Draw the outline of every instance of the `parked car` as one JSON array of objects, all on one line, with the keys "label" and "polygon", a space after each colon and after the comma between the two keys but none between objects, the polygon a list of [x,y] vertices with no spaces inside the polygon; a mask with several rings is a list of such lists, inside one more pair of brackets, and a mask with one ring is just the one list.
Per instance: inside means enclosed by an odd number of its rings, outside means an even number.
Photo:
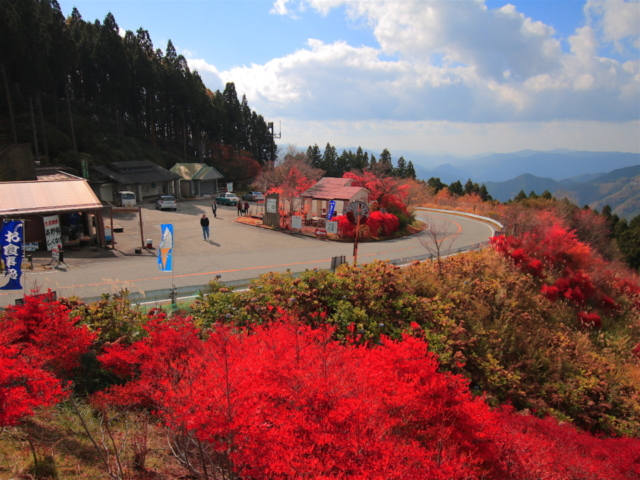
[{"label": "parked car", "polygon": [[264,201],[265,197],[263,193],[255,191],[253,191],[247,193],[243,195],[242,199],[248,201]]},{"label": "parked car", "polygon": [[136,197],[134,192],[128,191],[119,191],[114,194],[116,206],[119,207],[136,206]]},{"label": "parked car", "polygon": [[155,203],[156,209],[161,210],[167,209],[177,211],[177,204],[175,198],[172,196],[168,196],[162,195],[164,196],[159,196]]},{"label": "parked car", "polygon": [[226,205],[230,205],[235,206],[240,200],[234,193],[230,192],[226,192],[221,195],[217,196],[215,200],[217,204]]}]

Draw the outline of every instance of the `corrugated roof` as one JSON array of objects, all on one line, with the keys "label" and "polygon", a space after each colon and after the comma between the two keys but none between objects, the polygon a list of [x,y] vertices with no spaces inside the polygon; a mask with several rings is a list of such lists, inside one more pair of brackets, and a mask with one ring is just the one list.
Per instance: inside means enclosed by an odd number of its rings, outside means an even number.
[{"label": "corrugated roof", "polygon": [[368,190],[362,187],[357,187],[351,186],[352,181],[351,179],[341,178],[325,177],[320,180],[314,185],[301,194],[300,196],[306,198],[311,198],[323,200],[350,200],[363,190],[369,194]]},{"label": "corrugated roof", "polygon": [[223,176],[214,168],[203,163],[177,163],[169,170],[172,172],[178,174],[182,178],[188,180],[207,180],[223,178]]},{"label": "corrugated roof", "polygon": [[0,215],[12,215],[42,213],[61,211],[78,211],[102,208],[102,205],[86,181],[69,179],[61,181],[0,182]]},{"label": "corrugated roof", "polygon": [[[109,166],[91,166],[92,180],[101,181],[109,179],[121,184],[141,184],[174,180],[182,177],[174,173],[169,171],[158,165],[148,161],[134,161],[130,162],[119,162],[113,163]],[[119,170],[110,167],[115,165]],[[130,167],[132,170],[125,170]],[[96,179],[95,173],[98,174]]]}]

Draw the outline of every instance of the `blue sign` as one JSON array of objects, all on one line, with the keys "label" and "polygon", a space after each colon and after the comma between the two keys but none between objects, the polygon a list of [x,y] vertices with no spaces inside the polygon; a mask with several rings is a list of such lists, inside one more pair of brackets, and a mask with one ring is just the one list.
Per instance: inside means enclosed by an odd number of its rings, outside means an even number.
[{"label": "blue sign", "polygon": [[161,241],[158,250],[158,267],[160,271],[171,272],[172,270],[172,254],[174,234],[172,224],[161,224]]},{"label": "blue sign", "polygon": [[5,267],[5,277],[9,276],[9,282],[4,286],[0,288],[4,290],[18,290],[22,289],[20,282],[22,261],[23,257],[23,248],[24,227],[22,221],[8,221],[4,220],[0,239],[1,257]]},{"label": "blue sign", "polygon": [[326,218],[327,221],[330,221],[332,218],[335,212],[336,201],[332,200],[329,202],[329,206]]}]

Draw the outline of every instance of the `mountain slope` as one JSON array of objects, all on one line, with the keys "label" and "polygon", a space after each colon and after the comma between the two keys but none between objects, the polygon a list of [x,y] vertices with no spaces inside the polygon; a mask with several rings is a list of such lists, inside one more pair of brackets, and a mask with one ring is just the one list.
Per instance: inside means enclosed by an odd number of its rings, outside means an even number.
[{"label": "mountain slope", "polygon": [[592,208],[599,209],[606,205],[611,206],[612,210],[622,217],[631,218],[640,214],[640,165],[617,169],[601,175],[590,181],[581,183],[563,181],[559,182],[549,178],[542,178],[529,174],[525,174],[504,182],[486,182],[485,184],[492,197],[503,202],[513,198],[522,190],[528,195],[532,191],[539,195],[547,190],[557,198],[568,198],[579,206],[588,205]]}]

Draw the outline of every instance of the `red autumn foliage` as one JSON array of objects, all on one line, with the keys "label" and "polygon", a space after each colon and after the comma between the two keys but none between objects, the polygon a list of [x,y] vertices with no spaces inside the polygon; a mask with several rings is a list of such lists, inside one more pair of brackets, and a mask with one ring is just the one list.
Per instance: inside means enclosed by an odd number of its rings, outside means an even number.
[{"label": "red autumn foliage", "polygon": [[[538,212],[532,211],[530,215],[538,217],[531,221],[531,227],[519,236],[502,236],[490,238],[490,242],[497,251],[509,258],[523,271],[541,280],[541,293],[551,301],[564,300],[578,309],[583,309],[588,306],[609,313],[617,312],[620,308],[612,297],[622,294],[635,297],[636,308],[640,308],[640,287],[630,279],[621,277],[620,272],[611,267],[587,244],[578,239],[575,232],[568,229],[562,221],[548,212]],[[589,314],[583,312],[577,316],[582,324],[599,327],[602,320],[600,314],[593,312]],[[556,280],[545,282],[549,277]]]},{"label": "red autumn foliage", "polygon": [[601,327],[602,322],[600,316],[596,313],[580,312],[577,314],[581,321],[584,326],[597,328]]},{"label": "red autumn foliage", "polygon": [[[359,239],[366,240],[383,237],[391,235],[399,230],[400,223],[397,217],[390,213],[383,213],[380,211],[372,211],[366,223],[360,226]],[[340,234],[344,237],[355,238],[356,226],[347,219],[346,215],[337,217],[338,223],[338,227]]]},{"label": "red autumn foliage", "polygon": [[66,378],[79,364],[80,356],[88,350],[96,336],[83,327],[77,327],[75,320],[69,318],[68,309],[57,301],[47,302],[37,296],[26,296],[23,305],[11,306],[7,307],[0,318],[0,426],[14,425],[26,416],[32,415],[35,408],[49,406],[65,398],[64,384],[61,378]]},{"label": "red autumn foliage", "polygon": [[189,435],[203,444],[207,453],[197,459],[217,459],[207,468],[226,468],[242,478],[437,479],[623,479],[640,473],[640,441],[636,439],[598,439],[550,419],[543,420],[516,413],[511,409],[492,411],[480,397],[471,397],[465,378],[439,372],[437,361],[418,332],[397,342],[385,338],[375,347],[333,341],[331,328],[313,329],[290,320],[285,315],[281,322],[243,332],[222,325],[200,335],[190,319],[158,317],[147,326],[149,336],[135,343],[126,354],[123,347],[112,347],[102,358],[105,364],[129,375],[130,382],[95,396],[96,402],[114,403],[126,406],[144,405],[152,409],[177,436]]},{"label": "red autumn foliage", "polygon": [[347,172],[342,177],[352,179],[352,186],[363,187],[369,190],[369,202],[375,202],[380,206],[392,210],[397,206],[404,214],[407,214],[406,205],[406,201],[409,185],[403,185],[397,179],[390,177],[380,177],[369,171],[365,171],[361,173]]}]

